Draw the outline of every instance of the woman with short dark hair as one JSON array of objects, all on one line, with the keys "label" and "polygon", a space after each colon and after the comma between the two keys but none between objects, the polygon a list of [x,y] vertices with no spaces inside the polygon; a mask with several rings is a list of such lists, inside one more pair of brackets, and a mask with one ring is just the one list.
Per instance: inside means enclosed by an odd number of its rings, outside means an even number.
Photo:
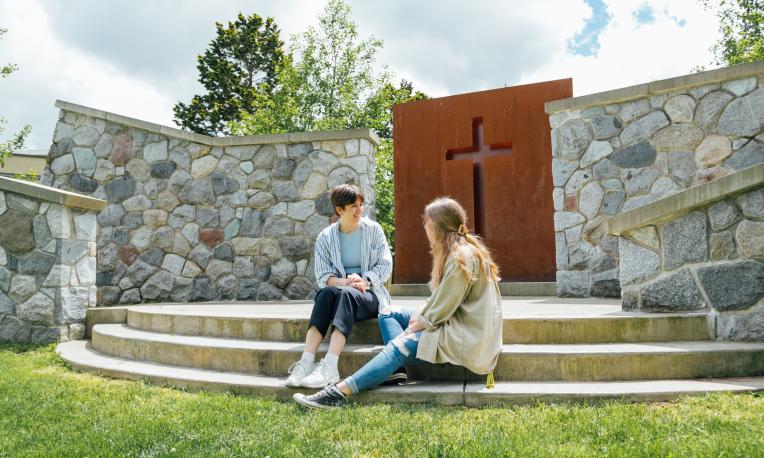
[{"label": "woman with short dark hair", "polygon": [[[299,387],[322,388],[330,384],[339,382],[338,359],[355,322],[376,318],[380,310],[390,305],[391,298],[384,285],[392,272],[392,256],[382,228],[379,224],[363,216],[365,198],[358,187],[346,184],[334,187],[331,191],[331,201],[340,220],[326,228],[318,235],[315,246],[315,274],[319,290],[315,298],[306,338],[305,348],[301,358],[290,367],[286,386]],[[315,365],[315,353],[331,325],[334,329],[330,338],[328,353],[319,363]]]}]

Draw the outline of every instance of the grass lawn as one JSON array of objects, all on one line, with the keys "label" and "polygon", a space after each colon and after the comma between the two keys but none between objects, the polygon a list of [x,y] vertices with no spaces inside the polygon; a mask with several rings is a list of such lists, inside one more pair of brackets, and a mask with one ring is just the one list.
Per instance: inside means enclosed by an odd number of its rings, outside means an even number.
[{"label": "grass lawn", "polygon": [[190,393],[133,382],[112,380],[70,371],[55,355],[53,347],[24,347],[0,344],[0,456],[206,456],[585,456],[600,455],[613,456],[764,457],[764,396],[719,394],[658,404],[633,404],[613,402],[595,406],[544,405],[478,409],[424,406],[379,405],[350,407],[341,411],[304,411],[296,405],[271,399],[227,394]]}]

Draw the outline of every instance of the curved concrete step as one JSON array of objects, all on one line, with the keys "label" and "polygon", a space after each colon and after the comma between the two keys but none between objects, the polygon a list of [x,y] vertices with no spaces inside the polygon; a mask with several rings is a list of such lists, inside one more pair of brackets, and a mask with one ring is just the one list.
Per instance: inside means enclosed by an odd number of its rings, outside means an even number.
[{"label": "curved concrete step", "polygon": [[500,380],[544,381],[553,380],[578,381],[601,381],[667,379],[684,379],[718,377],[764,376],[764,343],[719,342],[715,341],[686,341],[678,342],[556,345],[504,345],[494,376]]},{"label": "curved concrete step", "polygon": [[[280,316],[266,313],[248,312],[244,309],[233,309],[233,313],[208,309],[195,313],[189,311],[187,307],[178,308],[170,306],[143,306],[128,308],[126,322],[132,328],[153,332],[192,336],[201,336],[300,343],[305,341],[305,335],[308,328],[308,316],[296,317]],[[377,325],[377,319],[355,323],[348,340],[349,344],[383,344]]]},{"label": "curved concrete step", "polygon": [[[536,316],[526,313],[506,316],[503,325],[504,344],[554,344],[677,341],[709,340],[709,329],[706,313],[672,314],[595,314],[579,316],[545,315]],[[203,336],[291,342],[303,342],[308,325],[311,304],[301,307],[292,307],[289,314],[282,312],[272,306],[253,305],[244,306],[209,306],[167,305],[131,307],[127,309],[127,324],[133,328],[154,332],[194,336]],[[348,342],[352,344],[383,344],[375,320],[355,323]]]},{"label": "curved concrete step", "polygon": [[[163,386],[167,385],[194,391],[230,392],[274,396],[283,400],[291,400],[292,394],[298,392],[313,392],[317,390],[285,387],[285,377],[273,377],[234,372],[215,371],[183,367],[131,360],[102,354],[94,350],[87,341],[70,341],[58,345],[56,352],[75,369],[109,377],[144,381]],[[382,402],[435,403],[443,405],[464,405],[464,382],[458,382],[417,382],[401,387],[381,387],[353,398],[360,402]]]},{"label": "curved concrete step", "polygon": [[[700,341],[683,342],[558,345],[528,345],[516,344],[504,345],[495,372],[496,380],[544,381],[548,380],[593,381],[748,376],[764,375],[764,343],[747,343]],[[136,360],[206,369],[252,373],[262,375],[285,376],[290,365],[299,358],[303,348],[302,343],[233,339],[214,337],[185,336],[143,331],[118,324],[103,324],[94,326],[92,344],[94,349],[105,354]],[[381,345],[347,345],[340,361],[340,374],[347,375],[353,373],[382,349]],[[458,366],[438,365],[414,367],[411,375],[437,380],[475,380],[483,377],[468,373]],[[318,353],[327,351],[324,343]]]},{"label": "curved concrete step", "polygon": [[[764,377],[697,380],[655,380],[624,382],[497,382],[496,387],[490,390],[480,383],[412,383],[404,386],[379,388],[353,397],[354,401],[360,403],[377,402],[434,403],[442,405],[520,405],[538,402],[571,402],[580,401],[593,402],[611,399],[621,399],[631,401],[668,401],[685,395],[700,395],[711,392],[751,392],[764,390]],[[292,394],[300,390],[285,387],[283,378],[259,376],[239,373],[210,371],[135,361],[101,354],[90,348],[87,341],[72,341],[58,345],[56,352],[75,369],[110,377],[145,381],[159,385],[167,385],[190,390],[219,391],[273,396],[286,400],[291,399]]]}]

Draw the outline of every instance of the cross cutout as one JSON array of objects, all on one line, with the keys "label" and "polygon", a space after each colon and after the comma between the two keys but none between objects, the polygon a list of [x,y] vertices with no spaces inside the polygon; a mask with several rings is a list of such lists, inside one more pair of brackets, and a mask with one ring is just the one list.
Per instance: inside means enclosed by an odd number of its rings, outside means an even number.
[{"label": "cross cutout", "polygon": [[483,129],[483,118],[473,118],[472,122],[473,144],[469,147],[446,150],[446,160],[472,160],[473,166],[474,226],[475,232],[485,237],[484,231],[485,225],[484,211],[486,198],[485,193],[485,182],[483,170],[485,158],[493,156],[498,156],[512,153],[512,142],[488,145],[484,144]]}]

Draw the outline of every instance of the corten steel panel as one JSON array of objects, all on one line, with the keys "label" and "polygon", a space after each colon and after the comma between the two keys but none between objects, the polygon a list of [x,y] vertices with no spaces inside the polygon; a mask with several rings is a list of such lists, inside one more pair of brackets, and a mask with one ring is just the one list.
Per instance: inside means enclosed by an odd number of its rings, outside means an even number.
[{"label": "corten steel panel", "polygon": [[474,220],[474,204],[473,181],[473,164],[469,161],[453,161],[446,161],[445,169],[443,189],[446,189],[446,194],[462,203],[470,221]]},{"label": "corten steel panel", "polygon": [[[548,120],[543,108],[544,102],[572,97],[572,79],[559,80],[413,102],[394,106],[393,112],[394,124],[396,231],[396,246],[394,283],[422,283],[428,280],[430,265],[428,246],[421,222],[423,207],[436,196],[449,195],[459,200],[468,212],[470,229],[476,227],[473,209],[476,200],[483,205],[481,233],[501,268],[503,281],[555,281],[555,267],[551,165],[552,159]],[[483,144],[495,151],[482,158],[482,170],[474,176],[482,179],[485,196],[480,198],[480,185],[473,184],[473,161],[478,163],[477,154],[460,152],[473,149],[473,141],[481,131]]]}]

